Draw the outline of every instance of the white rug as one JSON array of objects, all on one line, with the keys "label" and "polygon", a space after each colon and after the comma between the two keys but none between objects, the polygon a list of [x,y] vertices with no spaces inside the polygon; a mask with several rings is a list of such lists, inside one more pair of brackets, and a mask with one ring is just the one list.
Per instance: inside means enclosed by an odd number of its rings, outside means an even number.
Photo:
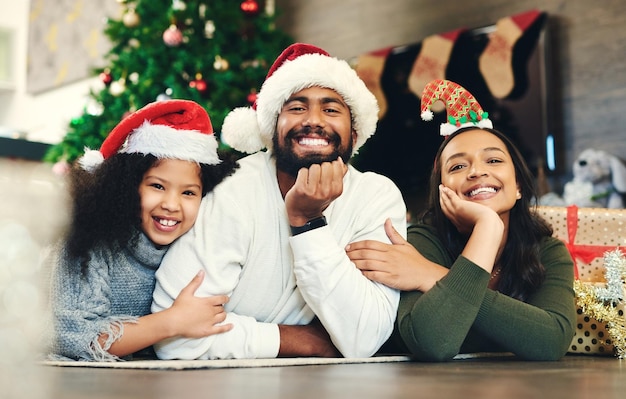
[{"label": "white rug", "polygon": [[319,358],[315,357],[293,358],[251,359],[196,360],[139,360],[129,361],[107,362],[67,361],[42,361],[41,364],[50,366],[71,367],[109,368],[128,369],[148,369],[171,370],[200,369],[237,368],[272,367],[339,364],[375,363],[406,362],[412,360],[407,356],[377,356],[368,358]]}]

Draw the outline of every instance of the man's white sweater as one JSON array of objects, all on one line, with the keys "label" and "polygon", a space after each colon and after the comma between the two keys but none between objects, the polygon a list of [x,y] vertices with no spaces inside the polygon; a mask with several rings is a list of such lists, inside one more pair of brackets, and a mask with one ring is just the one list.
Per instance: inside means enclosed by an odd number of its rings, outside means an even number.
[{"label": "man's white sweater", "polygon": [[399,190],[388,178],[371,172],[362,173],[350,166],[345,176],[343,193],[323,212],[329,225],[291,237],[285,205],[278,186],[274,161],[269,152],[260,152],[241,159],[240,169],[204,197],[195,226],[171,246],[158,271],[152,312],[168,308],[188,282],[203,268],[206,274],[203,284],[196,292],[196,296],[223,294],[229,295],[226,323],[232,323],[235,327],[229,332],[198,339],[173,338],[156,345],[157,356],[164,359],[270,358],[278,355],[280,340],[278,324],[306,325],[317,315],[338,350],[346,357],[367,357],[373,355],[391,334],[397,311],[399,292],[365,278],[349,259],[343,249],[348,243],[367,239],[389,242],[383,227],[386,219],[390,217],[395,228],[404,236],[406,231],[406,208]]}]

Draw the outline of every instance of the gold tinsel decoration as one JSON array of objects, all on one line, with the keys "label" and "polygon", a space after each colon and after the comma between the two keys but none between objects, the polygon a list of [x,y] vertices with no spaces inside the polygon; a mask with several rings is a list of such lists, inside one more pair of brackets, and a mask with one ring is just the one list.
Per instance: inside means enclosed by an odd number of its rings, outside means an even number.
[{"label": "gold tinsel decoration", "polygon": [[[604,259],[606,270],[605,277],[607,277],[607,286],[612,287],[618,286],[622,288],[620,293],[616,293],[615,298],[607,298],[601,293],[607,289],[599,288],[592,283],[585,283],[575,279],[574,285],[574,289],[576,297],[576,303],[580,307],[584,314],[602,323],[605,323],[614,348],[616,356],[620,359],[626,358],[626,315],[620,315],[617,306],[625,304],[624,291],[624,287],[626,287],[624,267],[626,261],[622,252],[618,250],[606,253]],[[616,279],[620,279],[617,281],[612,281]]]}]

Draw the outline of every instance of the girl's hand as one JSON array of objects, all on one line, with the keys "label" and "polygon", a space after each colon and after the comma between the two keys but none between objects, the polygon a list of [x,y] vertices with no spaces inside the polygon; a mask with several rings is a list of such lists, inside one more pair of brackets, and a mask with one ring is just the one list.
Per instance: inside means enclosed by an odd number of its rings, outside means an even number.
[{"label": "girl's hand", "polygon": [[218,325],[226,319],[226,313],[223,305],[228,302],[229,298],[225,295],[220,295],[208,297],[197,297],[194,295],[196,291],[200,286],[204,277],[204,272],[200,271],[180,293],[170,308],[163,312],[169,312],[172,325],[175,329],[175,336],[182,336],[188,338],[199,338],[215,334],[226,332],[232,329],[232,324]]},{"label": "girl's hand", "polygon": [[385,230],[392,244],[388,244],[371,240],[362,241],[349,244],[346,248],[347,255],[365,277],[393,288],[403,290],[414,290],[427,291],[442,277],[447,273],[447,269],[426,259],[396,231],[389,218],[385,223]]}]

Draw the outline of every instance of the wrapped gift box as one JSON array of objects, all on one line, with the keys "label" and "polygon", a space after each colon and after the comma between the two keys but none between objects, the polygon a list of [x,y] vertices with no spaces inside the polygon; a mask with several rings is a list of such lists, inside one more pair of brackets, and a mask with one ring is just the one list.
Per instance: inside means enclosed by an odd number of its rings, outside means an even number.
[{"label": "wrapped gift box", "polygon": [[617,247],[626,247],[626,209],[589,208],[565,207],[551,207],[541,206],[537,208],[539,214],[545,218],[552,226],[554,230],[554,235],[566,243],[577,267],[578,278],[582,281],[595,283],[605,282],[604,273],[603,256],[605,252],[613,250]]},{"label": "wrapped gift box", "polygon": [[[597,286],[601,286],[606,283],[604,261],[604,254],[619,247],[626,250],[626,209],[588,208],[539,206],[537,210],[553,227],[555,236],[565,242],[574,260],[576,277],[583,283]],[[578,306],[576,333],[570,347],[570,353],[605,354],[613,355],[615,351],[608,333],[606,323],[599,322],[587,315]],[[618,304],[618,308],[623,316],[624,304]]]}]

